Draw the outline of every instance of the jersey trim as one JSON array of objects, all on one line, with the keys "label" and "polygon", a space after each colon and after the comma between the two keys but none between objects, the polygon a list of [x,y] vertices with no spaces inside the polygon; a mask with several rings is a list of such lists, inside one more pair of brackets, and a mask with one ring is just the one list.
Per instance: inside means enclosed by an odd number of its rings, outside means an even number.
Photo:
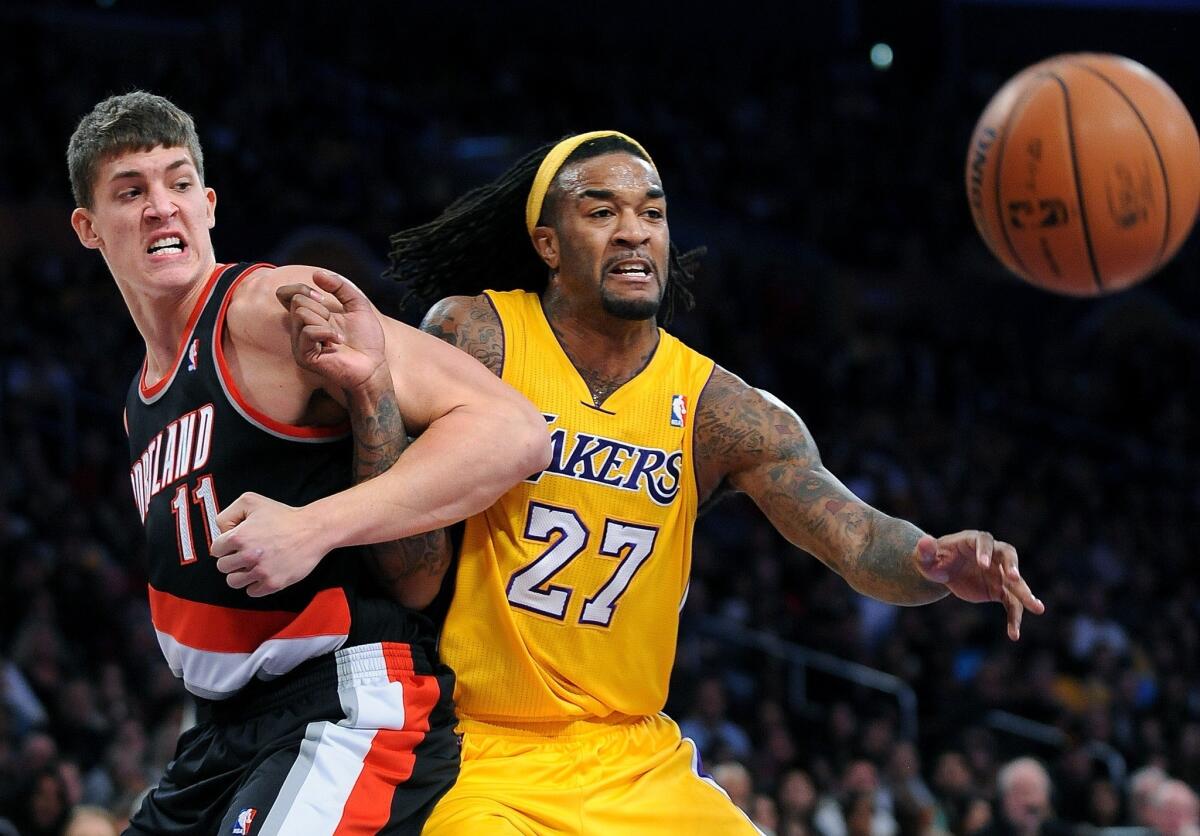
[{"label": "jersey trim", "polygon": [[177,375],[195,327],[208,302],[219,276],[230,265],[216,264],[186,322],[170,373],[151,386],[146,386],[147,359],[144,358],[139,377],[139,395],[144,404],[151,404],[158,399]]},{"label": "jersey trim", "polygon": [[190,601],[156,589],[148,588],[152,620],[160,648],[173,672],[182,679],[189,692],[208,699],[220,700],[235,694],[253,679],[269,680],[286,674],[302,663],[342,647],[349,635],[351,618],[349,604],[343,588],[331,588],[318,592],[301,612],[245,610]]},{"label": "jersey trim", "polygon": [[231,406],[247,421],[266,433],[285,440],[318,443],[341,440],[347,436],[350,428],[348,422],[328,427],[302,426],[278,421],[253,407],[245,398],[237,386],[226,361],[222,340],[228,307],[236,289],[244,279],[259,268],[272,266],[264,263],[258,263],[250,266],[235,279],[226,292],[214,325],[212,349],[219,382]]},{"label": "jersey trim", "polygon": [[[699,459],[696,453],[696,438],[698,429],[696,420],[692,420],[690,429],[691,437],[691,447],[690,456],[694,482],[695,480],[697,511],[706,499],[702,495],[702,487],[700,483],[700,468]],[[714,362],[708,375],[696,398],[695,411],[696,416],[700,415],[701,405],[708,386],[711,382],[718,367]],[[684,598],[686,601],[686,589]],[[682,611],[682,602],[680,608]]]},{"label": "jersey trim", "polygon": [[508,358],[508,354],[507,335],[503,318],[498,310],[494,301],[489,293],[485,292],[484,296],[500,324],[502,353],[501,356],[501,366],[499,371],[497,377],[503,380]]},{"label": "jersey trim", "polygon": [[299,639],[335,635],[348,636],[351,619],[348,601],[342,588],[329,588],[316,593],[309,604],[301,612],[239,609],[188,600],[148,586],[148,592],[153,624],[160,633],[166,633],[180,643],[196,650],[218,653],[251,653],[268,640]]}]

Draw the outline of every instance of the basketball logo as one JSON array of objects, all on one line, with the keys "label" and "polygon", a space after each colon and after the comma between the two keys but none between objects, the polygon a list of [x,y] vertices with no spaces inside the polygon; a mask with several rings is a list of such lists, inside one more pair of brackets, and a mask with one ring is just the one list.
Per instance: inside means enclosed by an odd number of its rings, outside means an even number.
[{"label": "basketball logo", "polygon": [[684,427],[686,423],[687,407],[687,400],[685,395],[677,394],[672,396],[671,404],[670,423],[674,427]]}]

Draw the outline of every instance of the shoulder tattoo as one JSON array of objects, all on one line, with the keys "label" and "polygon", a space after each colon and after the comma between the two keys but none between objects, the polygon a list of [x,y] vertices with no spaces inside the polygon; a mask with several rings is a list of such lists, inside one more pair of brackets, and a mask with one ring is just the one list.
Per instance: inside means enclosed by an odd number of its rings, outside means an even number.
[{"label": "shoulder tattoo", "polygon": [[503,328],[498,315],[485,295],[474,297],[451,297],[440,301],[432,307],[420,325],[421,330],[459,348],[477,359],[498,376],[502,375],[504,355],[504,341]]}]

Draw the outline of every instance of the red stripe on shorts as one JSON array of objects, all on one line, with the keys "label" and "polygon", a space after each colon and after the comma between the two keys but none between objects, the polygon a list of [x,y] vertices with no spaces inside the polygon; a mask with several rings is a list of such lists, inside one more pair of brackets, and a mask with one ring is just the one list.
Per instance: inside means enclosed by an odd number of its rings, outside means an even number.
[{"label": "red stripe on shorts", "polygon": [[390,681],[402,684],[405,721],[403,729],[379,729],[363,761],[363,768],[348,797],[334,836],[377,833],[390,819],[392,797],[397,787],[411,777],[416,761],[415,749],[424,738],[430,727],[430,716],[440,697],[440,686],[435,676],[414,673],[411,653],[407,645],[385,642],[381,645]]}]

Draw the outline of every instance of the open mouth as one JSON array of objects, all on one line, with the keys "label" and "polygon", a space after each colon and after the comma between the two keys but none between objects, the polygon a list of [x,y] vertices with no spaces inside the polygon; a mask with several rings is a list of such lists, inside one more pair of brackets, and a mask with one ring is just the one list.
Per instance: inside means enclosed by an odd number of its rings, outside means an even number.
[{"label": "open mouth", "polygon": [[612,275],[635,281],[647,281],[653,277],[654,271],[650,263],[642,259],[625,259],[614,264],[607,272]]},{"label": "open mouth", "polygon": [[164,255],[181,254],[186,247],[179,236],[166,236],[155,240],[147,249],[146,252],[151,255]]}]

